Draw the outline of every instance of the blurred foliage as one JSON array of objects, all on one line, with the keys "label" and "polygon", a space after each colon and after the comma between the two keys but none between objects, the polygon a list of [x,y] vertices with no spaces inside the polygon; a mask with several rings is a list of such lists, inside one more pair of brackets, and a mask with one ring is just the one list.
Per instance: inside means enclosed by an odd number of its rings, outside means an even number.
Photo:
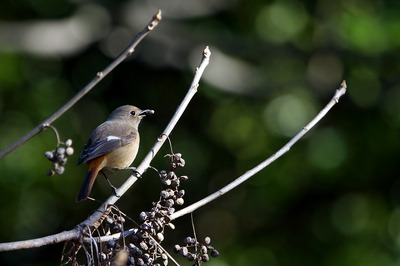
[{"label": "blurred foliage", "polygon": [[[2,214],[0,233],[1,242],[35,238],[70,229],[84,219],[99,205],[94,202],[75,203],[74,199],[84,175],[85,166],[77,167],[74,162],[91,132],[117,106],[131,104],[156,110],[156,114],[141,123],[142,144],[136,163],[145,155],[163,129],[187,90],[204,47],[209,44],[212,53],[211,62],[201,82],[198,92],[171,137],[174,151],[182,153],[187,163],[181,174],[188,175],[186,204],[192,203],[226,184],[276,151],[326,104],[343,78],[347,80],[348,92],[323,121],[283,157],[240,187],[194,213],[198,237],[209,236],[221,255],[207,265],[399,265],[400,255],[400,183],[399,178],[400,78],[400,2],[392,0],[243,1],[239,0],[169,0],[93,1],[1,0],[0,8],[0,149],[4,148],[46,118],[80,89],[114,58],[159,8],[163,10],[163,21],[140,45],[133,56],[119,67],[72,109],[54,123],[63,140],[73,138],[75,151],[63,175],[47,177],[46,172],[52,166],[42,154],[56,146],[55,134],[48,129],[0,160]],[[120,209],[136,218],[140,211],[148,209],[158,196],[160,186],[156,172],[149,170],[118,204]],[[30,250],[1,253],[1,265],[55,265],[60,259],[62,244]],[[169,250],[191,232],[190,219],[185,217],[177,221],[177,229],[170,232],[165,246]],[[102,201],[111,193],[107,183],[100,177],[91,195]],[[169,163],[162,156],[170,151],[166,145],[151,166],[161,169]],[[120,184],[130,174],[122,172],[113,178],[115,184]]]}]

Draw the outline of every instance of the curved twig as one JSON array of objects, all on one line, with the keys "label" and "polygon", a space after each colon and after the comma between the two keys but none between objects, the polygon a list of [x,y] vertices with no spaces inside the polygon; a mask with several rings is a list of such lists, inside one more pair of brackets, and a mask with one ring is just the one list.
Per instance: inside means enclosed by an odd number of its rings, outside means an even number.
[{"label": "curved twig", "polygon": [[298,133],[285,145],[275,153],[271,156],[250,170],[249,170],[229,184],[199,201],[172,214],[170,218],[173,220],[186,214],[190,213],[204,205],[210,202],[228,192],[259,172],[265,168],[284,154],[289,151],[291,147],[309,131],[315,124],[319,122],[336,103],[338,103],[340,97],[345,94],[347,87],[346,83],[344,80],[341,84],[340,88],[336,90],[335,94],[328,104],[313,118],[309,124],[308,124]]}]

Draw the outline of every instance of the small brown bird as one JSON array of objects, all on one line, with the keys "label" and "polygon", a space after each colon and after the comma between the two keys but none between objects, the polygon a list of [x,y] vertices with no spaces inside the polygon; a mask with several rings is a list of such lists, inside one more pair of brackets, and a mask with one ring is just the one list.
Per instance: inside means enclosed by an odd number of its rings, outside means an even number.
[{"label": "small brown bird", "polygon": [[87,175],[77,196],[76,201],[86,200],[89,195],[95,180],[99,172],[103,169],[121,169],[128,168],[134,160],[138,151],[140,139],[138,129],[139,124],[142,118],[147,115],[153,114],[154,110],[143,110],[131,105],[124,105],[114,110],[105,122],[100,125],[93,131],[80,156],[77,164],[87,163],[88,169]]}]

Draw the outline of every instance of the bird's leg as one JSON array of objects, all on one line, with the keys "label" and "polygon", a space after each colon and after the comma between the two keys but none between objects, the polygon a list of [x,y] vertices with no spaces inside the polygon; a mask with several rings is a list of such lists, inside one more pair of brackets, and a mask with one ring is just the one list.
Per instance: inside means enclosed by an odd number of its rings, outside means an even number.
[{"label": "bird's leg", "polygon": [[118,189],[111,183],[103,170],[101,170],[101,174],[102,173],[109,184],[113,192],[113,194],[117,197],[121,197],[117,194],[116,190]]}]

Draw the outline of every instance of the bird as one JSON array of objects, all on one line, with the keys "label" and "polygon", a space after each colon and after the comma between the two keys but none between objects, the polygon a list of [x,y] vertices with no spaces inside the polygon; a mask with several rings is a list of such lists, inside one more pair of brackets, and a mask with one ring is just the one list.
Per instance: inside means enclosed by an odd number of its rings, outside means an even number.
[{"label": "bird", "polygon": [[101,172],[107,178],[102,170],[115,169],[126,169],[132,164],[137,154],[139,147],[140,139],[138,127],[142,118],[148,115],[154,114],[154,110],[148,109],[142,110],[132,105],[124,105],[117,108],[111,113],[106,121],[98,126],[91,134],[89,139],[83,149],[78,160],[78,165],[86,163],[88,168],[87,173],[76,199],[77,202],[87,199],[90,193],[97,176]]}]

